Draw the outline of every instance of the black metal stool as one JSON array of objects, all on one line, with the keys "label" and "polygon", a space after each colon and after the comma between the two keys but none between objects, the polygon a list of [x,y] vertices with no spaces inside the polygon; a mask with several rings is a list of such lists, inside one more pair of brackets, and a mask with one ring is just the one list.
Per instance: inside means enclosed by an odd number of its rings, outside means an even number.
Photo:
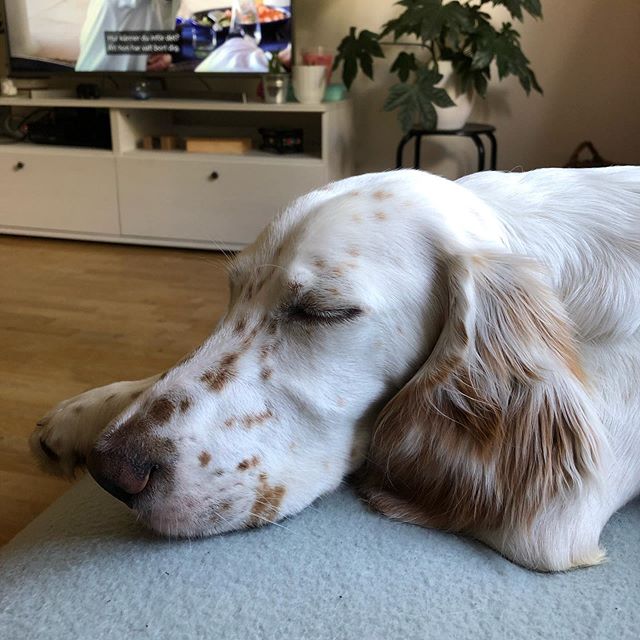
[{"label": "black metal stool", "polygon": [[397,148],[396,157],[396,168],[400,169],[403,165],[403,154],[405,146],[413,139],[415,140],[413,169],[420,169],[421,147],[421,141],[422,137],[431,136],[459,136],[471,138],[476,147],[478,155],[478,171],[483,171],[485,168],[485,148],[483,139],[479,136],[486,135],[490,142],[491,147],[490,154],[490,170],[496,170],[497,154],[497,142],[494,134],[495,130],[494,126],[486,124],[474,123],[467,123],[463,128],[451,130],[435,130],[412,129],[402,138]]}]

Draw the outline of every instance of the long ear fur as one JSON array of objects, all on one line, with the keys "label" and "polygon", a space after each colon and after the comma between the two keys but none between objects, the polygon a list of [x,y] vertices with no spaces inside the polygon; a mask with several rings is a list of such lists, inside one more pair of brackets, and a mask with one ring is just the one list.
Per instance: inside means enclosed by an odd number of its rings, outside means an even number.
[{"label": "long ear fur", "polygon": [[449,310],[441,336],[424,365],[381,412],[374,433],[364,480],[364,492],[374,507],[386,514],[428,526],[467,532],[491,531],[507,527],[529,527],[539,511],[553,499],[576,491],[597,469],[598,421],[591,407],[569,324],[560,302],[527,260],[508,255],[485,254],[447,259]]}]

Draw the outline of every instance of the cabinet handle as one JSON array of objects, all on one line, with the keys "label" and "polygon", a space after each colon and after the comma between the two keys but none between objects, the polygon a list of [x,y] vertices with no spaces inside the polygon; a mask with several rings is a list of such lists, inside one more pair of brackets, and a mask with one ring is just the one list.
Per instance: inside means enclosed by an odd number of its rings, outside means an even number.
[{"label": "cabinet handle", "polygon": [[219,177],[219,175],[217,171],[213,171],[208,177],[209,182],[210,181],[214,181],[218,179]]},{"label": "cabinet handle", "polygon": [[14,171],[18,171],[22,170],[25,166],[25,165],[22,161],[18,161],[14,166],[13,169]]}]

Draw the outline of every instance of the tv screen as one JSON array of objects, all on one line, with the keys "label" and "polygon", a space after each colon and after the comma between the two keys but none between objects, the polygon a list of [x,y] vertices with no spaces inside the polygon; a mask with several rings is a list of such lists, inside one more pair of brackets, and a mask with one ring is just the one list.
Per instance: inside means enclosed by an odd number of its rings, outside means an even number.
[{"label": "tv screen", "polygon": [[99,73],[133,72],[138,73],[265,73],[270,60],[275,57],[288,69],[291,60],[292,0],[4,0],[11,69],[12,73],[48,74],[67,71]]}]

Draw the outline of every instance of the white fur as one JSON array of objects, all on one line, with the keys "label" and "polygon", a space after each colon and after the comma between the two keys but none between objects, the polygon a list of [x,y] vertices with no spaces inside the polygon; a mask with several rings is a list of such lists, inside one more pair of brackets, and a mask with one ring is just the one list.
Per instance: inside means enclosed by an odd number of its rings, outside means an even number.
[{"label": "white fur", "polygon": [[[454,183],[422,172],[400,171],[354,177],[303,196],[277,217],[253,244],[237,258],[231,271],[231,304],[215,332],[189,361],[171,370],[165,379],[116,384],[91,391],[59,406],[32,437],[32,447],[41,460],[40,438],[61,457],[58,470],[69,473],[77,457],[85,457],[97,440],[98,446],[130,416],[142,412],[157,396],[190,397],[191,409],[156,428],[157,435],[174,440],[179,454],[171,493],[146,506],[139,515],[153,528],[165,534],[204,535],[247,526],[263,473],[270,485],[286,488],[276,518],[295,514],[324,493],[334,490],[362,461],[377,412],[425,360],[439,337],[445,312],[438,272],[439,256],[492,251],[528,256],[538,262],[576,329],[588,386],[580,392],[600,442],[600,464],[595,481],[539,515],[531,532],[494,531],[481,537],[515,561],[541,569],[561,569],[602,560],[597,541],[607,518],[640,490],[640,395],[637,390],[640,373],[640,167],[587,170],[544,169],[523,174],[479,173]],[[357,307],[364,313],[349,322],[312,327],[281,317],[291,282],[317,291],[326,308]],[[255,326],[259,327],[237,361],[236,376],[217,393],[206,388],[200,376],[229,353],[241,350],[242,339]],[[274,417],[250,428],[224,426],[227,420],[270,410]],[[268,273],[264,287],[248,300],[241,292]],[[239,461],[257,455],[260,468],[237,472]],[[210,518],[224,499],[234,503],[222,520]],[[213,461],[204,468],[197,462],[200,451],[210,452]],[[259,321],[266,315],[277,329],[274,338]],[[276,341],[278,347],[264,359],[261,348]],[[129,404],[131,390],[146,389],[142,396]],[[247,324],[244,332],[233,331],[241,319]],[[273,371],[268,380],[262,379],[265,367]],[[83,406],[81,415],[72,411],[73,406]]]}]

